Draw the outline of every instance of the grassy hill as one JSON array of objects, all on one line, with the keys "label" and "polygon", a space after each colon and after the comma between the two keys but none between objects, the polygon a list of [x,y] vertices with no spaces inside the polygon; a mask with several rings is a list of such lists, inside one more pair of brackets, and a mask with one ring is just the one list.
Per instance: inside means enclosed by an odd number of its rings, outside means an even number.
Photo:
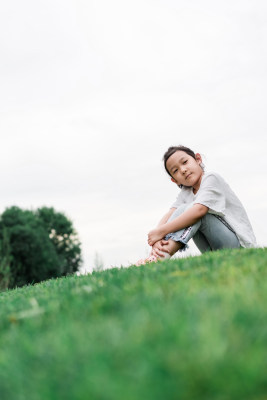
[{"label": "grassy hill", "polygon": [[48,281],[35,285],[0,293],[0,400],[87,399],[111,400],[214,399],[222,400],[235,399],[265,400],[267,396],[267,249],[243,249],[216,252],[179,260],[171,260],[146,266],[114,269],[79,277],[75,276]]}]

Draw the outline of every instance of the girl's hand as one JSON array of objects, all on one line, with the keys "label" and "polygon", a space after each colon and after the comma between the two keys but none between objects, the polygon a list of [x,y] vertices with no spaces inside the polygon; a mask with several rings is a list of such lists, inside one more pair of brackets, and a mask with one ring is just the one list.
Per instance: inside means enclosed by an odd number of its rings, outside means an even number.
[{"label": "girl's hand", "polygon": [[165,250],[168,248],[165,249],[166,245],[168,245],[169,242],[165,240],[160,240],[156,242],[152,247],[151,255],[153,255],[157,257],[164,257],[164,253],[169,252]]},{"label": "girl's hand", "polygon": [[148,233],[148,243],[151,247],[152,246],[158,241],[161,240],[165,236],[162,232],[160,228],[156,228]]}]

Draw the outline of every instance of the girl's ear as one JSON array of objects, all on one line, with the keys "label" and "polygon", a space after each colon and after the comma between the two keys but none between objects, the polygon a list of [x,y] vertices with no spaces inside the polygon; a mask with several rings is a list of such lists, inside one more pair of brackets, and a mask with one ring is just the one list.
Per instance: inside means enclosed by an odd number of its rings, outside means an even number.
[{"label": "girl's ear", "polygon": [[200,154],[201,153],[196,153],[195,156],[195,158],[198,163],[198,164],[202,163],[202,158]]},{"label": "girl's ear", "polygon": [[177,184],[176,180],[173,178],[171,178],[171,181]]}]

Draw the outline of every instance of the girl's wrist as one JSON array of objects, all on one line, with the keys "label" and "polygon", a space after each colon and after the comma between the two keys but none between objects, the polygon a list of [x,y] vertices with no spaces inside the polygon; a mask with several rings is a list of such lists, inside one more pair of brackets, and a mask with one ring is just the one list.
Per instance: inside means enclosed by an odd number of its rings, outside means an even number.
[{"label": "girl's wrist", "polygon": [[160,233],[163,239],[169,232],[166,231],[166,229],[165,225],[166,225],[165,223],[164,225],[163,225],[159,227]]}]

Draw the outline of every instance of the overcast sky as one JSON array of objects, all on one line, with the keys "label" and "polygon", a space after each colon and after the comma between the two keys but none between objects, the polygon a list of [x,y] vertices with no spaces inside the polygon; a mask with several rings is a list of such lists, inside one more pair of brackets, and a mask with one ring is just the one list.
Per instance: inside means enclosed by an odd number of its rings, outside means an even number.
[{"label": "overcast sky", "polygon": [[[162,164],[162,155],[170,145],[183,144],[204,155],[206,169],[218,172],[225,178],[244,204],[254,228],[259,246],[267,246],[266,128],[267,56],[267,3],[263,0],[227,0],[220,2],[205,0],[112,0],[23,0],[10,0],[1,6],[0,21],[1,60],[0,67],[0,105],[1,109],[0,128],[1,139],[0,212],[13,204],[26,209],[52,205],[57,211],[63,211],[73,222],[82,242],[85,270],[92,270],[96,251],[103,260],[105,267],[127,265],[148,254],[147,232],[154,227],[176,198],[179,190],[168,178]],[[192,247],[188,254],[193,254],[197,251]]]}]

